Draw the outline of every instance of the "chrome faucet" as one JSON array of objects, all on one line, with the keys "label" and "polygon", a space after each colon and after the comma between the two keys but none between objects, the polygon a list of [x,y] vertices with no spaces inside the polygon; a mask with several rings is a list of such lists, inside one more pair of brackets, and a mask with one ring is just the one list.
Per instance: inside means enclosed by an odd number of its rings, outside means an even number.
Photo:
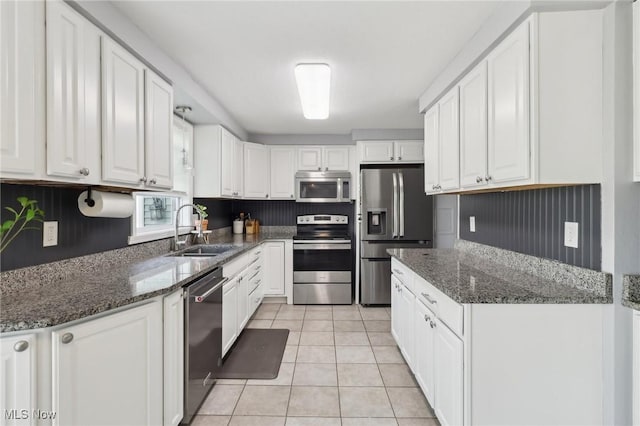
[{"label": "chrome faucet", "polygon": [[[186,245],[186,240],[182,242],[179,238],[179,223],[180,213],[183,208],[187,207],[191,207],[195,209],[198,215],[198,219],[201,224],[202,218],[202,212],[199,207],[193,204],[185,204],[180,206],[176,212],[175,225],[175,230],[173,243],[171,247],[172,251],[178,251],[182,245]],[[203,235],[202,230],[202,226],[197,227],[198,233],[198,238],[201,239]]]}]

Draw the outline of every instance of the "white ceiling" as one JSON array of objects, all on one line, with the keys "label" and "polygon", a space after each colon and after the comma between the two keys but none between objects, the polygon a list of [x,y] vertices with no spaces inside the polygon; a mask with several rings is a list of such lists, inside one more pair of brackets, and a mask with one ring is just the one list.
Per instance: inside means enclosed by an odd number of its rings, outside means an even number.
[{"label": "white ceiling", "polygon": [[[494,1],[354,1],[350,2],[320,1],[277,2],[257,1],[116,1],[115,6],[153,39],[172,58],[183,65],[202,86],[223,105],[250,134],[347,134],[353,129],[397,129],[422,127],[422,117],[418,112],[418,98],[443,68],[450,62],[493,11],[498,3]],[[301,62],[327,62],[332,68],[331,116],[326,120],[307,120],[303,118],[294,77],[294,66]]]}]

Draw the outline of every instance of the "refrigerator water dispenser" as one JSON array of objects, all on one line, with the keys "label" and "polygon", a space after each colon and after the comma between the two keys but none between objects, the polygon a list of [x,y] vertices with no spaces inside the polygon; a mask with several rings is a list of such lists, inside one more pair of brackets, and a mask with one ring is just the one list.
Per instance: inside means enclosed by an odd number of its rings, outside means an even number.
[{"label": "refrigerator water dispenser", "polygon": [[367,235],[384,235],[386,232],[386,211],[376,210],[374,211],[367,211]]}]

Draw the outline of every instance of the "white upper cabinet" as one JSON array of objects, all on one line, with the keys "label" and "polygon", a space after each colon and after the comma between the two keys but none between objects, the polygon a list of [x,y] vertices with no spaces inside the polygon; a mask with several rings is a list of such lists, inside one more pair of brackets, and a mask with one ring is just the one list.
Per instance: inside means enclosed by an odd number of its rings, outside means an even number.
[{"label": "white upper cabinet", "polygon": [[304,146],[298,148],[298,160],[297,169],[301,171],[346,171],[350,170],[349,153],[349,147],[331,146]]},{"label": "white upper cabinet", "polygon": [[487,169],[487,64],[483,61],[462,80],[459,85],[460,91],[460,184],[462,188],[478,187],[486,185]]},{"label": "white upper cabinet", "polygon": [[173,123],[173,170],[174,180],[173,191],[181,192],[189,195],[193,195],[193,169],[194,165],[193,136],[194,130],[192,124],[183,121],[180,117],[174,116]]},{"label": "white upper cabinet", "polygon": [[359,148],[359,158],[361,163],[382,163],[394,161],[394,141],[363,141],[358,144]]},{"label": "white upper cabinet", "polygon": [[488,70],[488,164],[489,172],[488,179],[497,183],[529,179],[530,175],[529,101],[529,22],[525,22],[511,34],[487,56]]},{"label": "white upper cabinet", "polygon": [[459,99],[458,88],[454,87],[448,94],[443,97],[439,104],[439,181],[440,189],[445,190],[457,189],[459,186]]},{"label": "white upper cabinet", "polygon": [[[464,76],[456,87],[460,92],[460,121],[459,186],[454,184],[453,144],[450,151],[437,153],[440,159],[439,183],[426,175],[425,192],[434,194],[440,185],[445,192],[547,185],[597,183],[602,181],[603,109],[602,93],[603,44],[603,23],[601,10],[535,13],[497,44],[477,66]],[[452,124],[453,110],[445,111],[441,103],[451,99],[449,93],[439,100],[439,140],[451,138],[455,129],[443,127],[445,123]],[[432,151],[435,137],[433,124],[425,116],[425,150]],[[425,174],[433,173],[426,166]],[[426,159],[434,153],[425,152]],[[442,171],[445,162],[449,166]]]},{"label": "white upper cabinet", "polygon": [[144,172],[144,65],[129,52],[113,41],[105,37],[102,41],[102,96],[103,116],[102,165],[103,181],[129,185],[137,185],[146,180]]},{"label": "white upper cabinet", "polygon": [[350,170],[349,155],[349,147],[340,147],[328,146],[323,148],[322,153],[322,164],[323,170],[328,171],[345,171]]},{"label": "white upper cabinet", "polygon": [[298,150],[298,165],[297,163],[298,170],[307,171],[322,171],[322,147],[299,147]]},{"label": "white upper cabinet", "polygon": [[101,141],[100,98],[100,43],[101,33],[97,28],[69,6],[61,1],[54,0],[46,3],[47,67],[47,175],[96,184],[100,182],[100,145]]},{"label": "white upper cabinet", "polygon": [[44,170],[45,130],[45,34],[44,20],[45,6],[43,1],[0,1],[0,64],[0,109],[0,177],[11,177],[21,179],[38,179],[43,177]]},{"label": "white upper cabinet", "polygon": [[147,68],[145,74],[145,172],[147,180],[147,186],[155,188],[169,189],[173,188],[173,161],[172,156],[173,152],[172,139],[173,131],[172,127],[173,103],[173,87]]},{"label": "white upper cabinet", "polygon": [[634,181],[640,182],[640,7],[638,3],[634,1],[633,6],[633,75],[634,97],[633,117],[634,129]]},{"label": "white upper cabinet", "polygon": [[194,167],[195,171],[194,182],[194,197],[224,197],[233,198],[242,196],[243,166],[243,142],[239,141],[236,137],[223,127],[219,125],[196,125],[194,129]]},{"label": "white upper cabinet", "polygon": [[358,141],[358,155],[360,163],[422,163],[424,160],[423,145],[423,141],[411,140],[390,141],[386,140],[381,141]]},{"label": "white upper cabinet", "polygon": [[430,193],[438,190],[439,180],[439,105],[435,104],[431,109],[426,112],[424,120],[424,131],[425,135],[424,148],[424,166],[425,192]]},{"label": "white upper cabinet", "polygon": [[262,199],[269,198],[269,151],[267,147],[260,144],[245,142],[244,145],[244,197]]},{"label": "white upper cabinet", "polygon": [[423,141],[415,140],[405,140],[401,141],[394,141],[394,157],[397,162],[418,163],[422,163],[424,160]]},{"label": "white upper cabinet", "polygon": [[57,425],[84,425],[95,424],[98,418],[102,424],[117,425],[159,425],[163,423],[163,303],[150,303],[94,319],[60,328],[52,332],[52,410],[57,413]]},{"label": "white upper cabinet", "polygon": [[296,149],[293,147],[289,147],[269,146],[270,166],[270,199],[295,199],[295,194]]}]

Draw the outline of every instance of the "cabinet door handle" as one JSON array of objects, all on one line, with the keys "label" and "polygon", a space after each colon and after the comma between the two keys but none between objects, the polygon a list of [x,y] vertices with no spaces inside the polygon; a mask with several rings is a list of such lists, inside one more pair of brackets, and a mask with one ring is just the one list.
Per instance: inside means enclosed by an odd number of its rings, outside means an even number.
[{"label": "cabinet door handle", "polygon": [[290,198],[294,198],[294,195],[292,194],[291,193]]},{"label": "cabinet door handle", "polygon": [[401,161],[402,159],[401,155],[400,157],[399,155],[398,160]]},{"label": "cabinet door handle", "polygon": [[322,168],[320,167],[318,167],[318,171],[321,171]]},{"label": "cabinet door handle", "polygon": [[29,346],[29,344],[28,342],[24,340],[20,340],[14,344],[14,351],[17,352],[22,352],[26,350]]},{"label": "cabinet door handle", "polygon": [[430,318],[426,313],[424,316],[425,321],[428,323],[430,322]]},{"label": "cabinet door handle", "polygon": [[267,194],[266,193],[265,198],[268,198],[270,196]]},{"label": "cabinet door handle", "polygon": [[431,298],[429,294],[422,292],[421,294],[429,303],[433,304],[437,304],[437,300]]},{"label": "cabinet door handle", "polygon": [[71,333],[66,333],[61,336],[61,341],[63,344],[67,344],[69,343],[74,339],[74,335]]},{"label": "cabinet door handle", "polygon": [[151,179],[149,183],[153,185],[157,183],[157,181],[154,177],[153,179]]},{"label": "cabinet door handle", "polygon": [[431,328],[435,328],[437,324],[433,321],[430,320],[430,326]]},{"label": "cabinet door handle", "polygon": [[82,168],[79,172],[80,174],[84,176],[88,176],[90,174],[90,170],[89,169],[85,167],[86,168]]},{"label": "cabinet door handle", "polygon": [[481,176],[477,176],[476,179],[476,183],[479,183],[483,181],[483,178]]},{"label": "cabinet door handle", "polygon": [[393,155],[392,157],[391,155],[390,160],[393,161],[394,159]]},{"label": "cabinet door handle", "polygon": [[144,176],[140,178],[139,181],[143,183],[146,183],[147,181],[147,177]]},{"label": "cabinet door handle", "polygon": [[485,177],[485,180],[488,182],[492,180],[492,176],[489,175]]}]

